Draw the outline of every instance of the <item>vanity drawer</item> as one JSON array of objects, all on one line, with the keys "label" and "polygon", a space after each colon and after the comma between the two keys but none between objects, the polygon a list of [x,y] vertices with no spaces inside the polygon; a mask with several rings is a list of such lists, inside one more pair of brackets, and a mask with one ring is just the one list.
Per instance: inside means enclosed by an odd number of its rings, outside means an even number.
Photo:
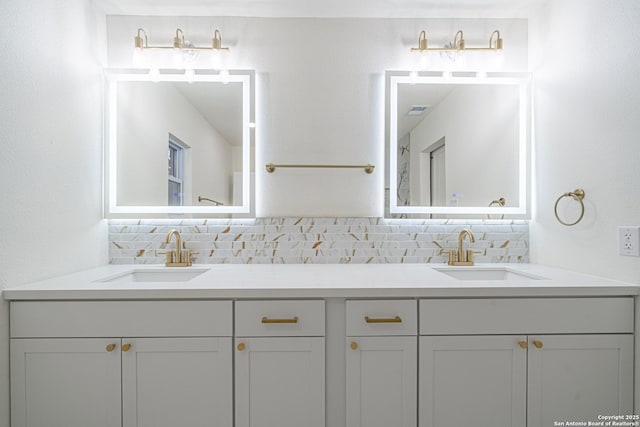
[{"label": "vanity drawer", "polygon": [[437,299],[420,301],[420,335],[491,334],[516,334],[619,333],[634,333],[634,300],[629,297],[612,297],[610,298],[516,298],[494,299]]},{"label": "vanity drawer", "polygon": [[129,337],[232,336],[232,301],[200,301],[28,301],[12,302],[10,306],[10,320],[11,338],[21,337]]},{"label": "vanity drawer", "polygon": [[323,300],[282,300],[260,301],[237,301],[235,313],[236,331],[236,336],[243,337],[284,336],[325,336],[325,304]]},{"label": "vanity drawer", "polygon": [[381,336],[396,335],[405,336],[417,334],[417,301],[413,300],[350,300],[346,302],[346,324],[347,336]]}]

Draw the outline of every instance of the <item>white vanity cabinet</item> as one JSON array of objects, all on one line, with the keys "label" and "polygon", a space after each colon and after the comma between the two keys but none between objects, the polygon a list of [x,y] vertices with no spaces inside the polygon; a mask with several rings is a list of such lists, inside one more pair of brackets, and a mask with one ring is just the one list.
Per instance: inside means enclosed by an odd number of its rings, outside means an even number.
[{"label": "white vanity cabinet", "polygon": [[348,300],[346,304],[346,410],[347,418],[346,425],[350,427],[416,427],[417,420],[417,302],[413,300]]},{"label": "white vanity cabinet", "polygon": [[232,427],[232,301],[99,301],[57,302],[11,302],[11,359],[12,427],[82,427],[91,426],[126,427],[192,425],[211,425]]},{"label": "white vanity cabinet", "polygon": [[420,427],[443,427],[465,425],[484,425],[498,427],[539,427],[553,425],[554,421],[597,421],[597,416],[604,414],[633,414],[633,343],[634,311],[632,298],[616,298],[438,299],[420,301],[419,411]]},{"label": "white vanity cabinet", "polygon": [[237,301],[235,316],[236,321],[235,344],[235,427],[325,427],[325,304],[323,300],[285,300],[281,301]]}]

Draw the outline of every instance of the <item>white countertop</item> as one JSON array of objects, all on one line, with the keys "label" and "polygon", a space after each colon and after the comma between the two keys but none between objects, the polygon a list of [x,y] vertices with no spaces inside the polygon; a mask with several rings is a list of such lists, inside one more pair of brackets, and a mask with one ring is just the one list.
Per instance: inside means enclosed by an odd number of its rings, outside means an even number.
[{"label": "white countertop", "polygon": [[501,280],[461,280],[453,278],[433,268],[450,268],[439,264],[213,264],[202,264],[191,267],[174,267],[170,270],[208,270],[192,279],[182,282],[140,282],[132,283],[100,281],[132,271],[168,269],[162,265],[109,265],[3,290],[2,295],[5,300],[93,300],[116,299],[168,299],[293,298],[458,297],[600,296],[626,296],[640,294],[640,285],[632,284],[534,264],[478,264],[474,267],[449,267],[463,269],[474,268],[481,269],[504,268],[545,278],[540,280],[515,279]]}]

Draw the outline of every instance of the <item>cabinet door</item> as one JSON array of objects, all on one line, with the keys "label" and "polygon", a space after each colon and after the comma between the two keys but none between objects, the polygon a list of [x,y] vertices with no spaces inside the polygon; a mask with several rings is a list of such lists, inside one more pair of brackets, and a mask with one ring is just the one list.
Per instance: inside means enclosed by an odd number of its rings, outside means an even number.
[{"label": "cabinet door", "polygon": [[146,427],[205,426],[232,427],[232,359],[231,338],[137,338],[135,339],[123,339],[122,355],[123,427]]},{"label": "cabinet door", "polygon": [[394,337],[356,337],[347,339],[346,360],[346,381],[347,427],[415,427],[417,420],[417,336],[396,336]]},{"label": "cabinet door", "polygon": [[236,427],[325,427],[325,351],[324,338],[289,337],[291,338],[247,338],[237,339],[235,355],[236,369]]},{"label": "cabinet door", "polygon": [[11,339],[11,403],[12,427],[117,427],[121,425],[121,400],[120,383],[121,364],[119,339]]},{"label": "cabinet door", "polygon": [[597,421],[597,416],[605,414],[633,414],[633,336],[629,334],[621,335],[566,335],[529,337],[528,384],[529,405],[528,410],[528,427],[538,427],[552,425],[554,421]]},{"label": "cabinet door", "polygon": [[526,419],[526,387],[527,350],[519,345],[525,346],[526,337],[510,336],[421,336],[420,341],[419,372],[419,418],[421,427],[452,427],[467,426],[490,427],[524,427]]}]

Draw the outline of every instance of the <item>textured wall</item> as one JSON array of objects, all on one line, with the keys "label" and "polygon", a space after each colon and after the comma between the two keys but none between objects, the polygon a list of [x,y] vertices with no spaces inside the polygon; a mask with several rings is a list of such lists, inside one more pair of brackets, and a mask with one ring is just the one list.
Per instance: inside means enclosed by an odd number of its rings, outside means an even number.
[{"label": "textured wall", "polygon": [[483,252],[476,255],[477,262],[528,262],[528,225],[526,221],[474,220],[389,220],[378,218],[263,218],[255,220],[110,220],[110,262],[116,264],[163,263],[164,255],[157,255],[156,250],[165,248],[165,238],[168,231],[174,228],[180,231],[188,249],[200,251],[193,261],[199,263],[442,263],[448,260],[442,249],[456,249],[458,232],[467,227],[475,233],[476,241],[472,247]]},{"label": "textured wall", "polygon": [[[106,28],[105,16],[95,13],[88,0],[35,0],[27,2],[0,1],[0,53],[0,92],[2,96],[0,103],[0,176],[3,184],[0,223],[0,289],[103,264],[107,262],[107,225],[101,214],[102,94],[102,64],[105,56]],[[8,335],[8,303],[1,302],[0,307],[0,427],[9,426]]]},{"label": "textured wall", "polygon": [[[640,151],[638,139],[640,132],[640,86],[637,79],[640,73],[640,3],[636,0],[553,0],[543,14],[530,21],[531,33],[530,41],[532,69],[535,77],[535,198],[533,219],[531,223],[532,261],[636,283],[640,283],[640,258],[619,256],[617,250],[617,226],[622,225],[640,225]],[[564,227],[556,221],[553,211],[554,204],[559,195],[581,187],[586,191],[584,219],[574,227]],[[578,203],[566,199],[565,221],[576,219]],[[624,44],[613,42],[624,39]]]}]

